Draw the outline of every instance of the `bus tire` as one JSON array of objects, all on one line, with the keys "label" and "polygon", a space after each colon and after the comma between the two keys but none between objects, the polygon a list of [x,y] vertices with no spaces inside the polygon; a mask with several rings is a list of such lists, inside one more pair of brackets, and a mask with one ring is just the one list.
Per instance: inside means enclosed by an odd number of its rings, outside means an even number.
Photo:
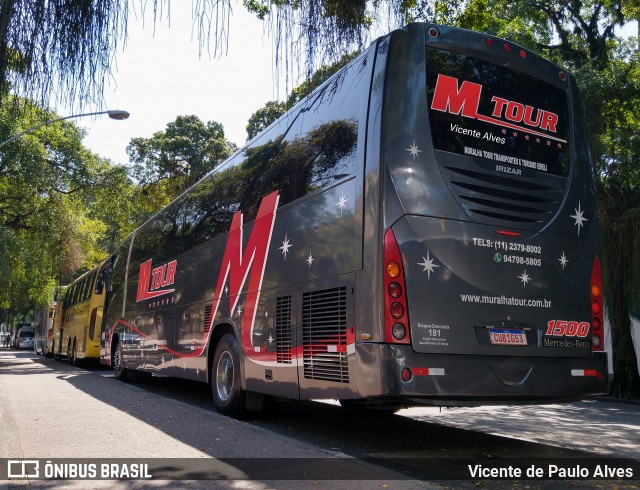
[{"label": "bus tire", "polygon": [[114,378],[123,381],[128,381],[128,370],[124,367],[123,354],[123,350],[122,345],[119,341],[118,343],[116,351],[113,355],[112,363],[114,374]]},{"label": "bus tire", "polygon": [[240,360],[238,343],[234,335],[230,334],[225,334],[221,339],[216,348],[212,366],[211,385],[214,403],[218,412],[224,415],[235,417],[241,416],[245,412],[246,406],[246,392],[241,389],[240,366]]},{"label": "bus tire", "polygon": [[76,366],[76,347],[75,340],[74,340],[72,345],[70,342],[70,346],[68,350],[67,357],[68,364],[72,366]]}]

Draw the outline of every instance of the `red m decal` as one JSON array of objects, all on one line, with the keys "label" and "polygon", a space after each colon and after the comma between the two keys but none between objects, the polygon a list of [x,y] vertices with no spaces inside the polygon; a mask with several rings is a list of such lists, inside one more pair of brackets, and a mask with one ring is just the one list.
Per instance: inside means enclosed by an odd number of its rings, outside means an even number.
[{"label": "red m decal", "polygon": [[460,114],[462,111],[462,116],[476,118],[482,89],[482,85],[467,81],[463,81],[462,85],[458,89],[458,81],[456,78],[440,74],[439,73],[431,106],[432,109],[453,114]]},{"label": "red m decal", "polygon": [[243,216],[240,210],[234,214],[231,225],[214,295],[212,322],[219,307],[221,294],[228,278],[229,296],[232,300],[231,312],[234,311],[246,280],[249,275],[248,285],[242,324],[242,343],[245,348],[245,352],[249,354],[252,344],[251,340],[257,305],[266,264],[266,260],[275,220],[276,209],[279,201],[279,192],[275,191],[262,199],[247,245],[243,254],[242,249]]},{"label": "red m decal", "polygon": [[167,289],[157,290],[161,287],[165,287],[174,283],[175,274],[177,266],[177,261],[175,260],[156,268],[152,270],[152,260],[148,260],[140,265],[140,270],[136,300],[138,302],[171,293],[176,289]]}]

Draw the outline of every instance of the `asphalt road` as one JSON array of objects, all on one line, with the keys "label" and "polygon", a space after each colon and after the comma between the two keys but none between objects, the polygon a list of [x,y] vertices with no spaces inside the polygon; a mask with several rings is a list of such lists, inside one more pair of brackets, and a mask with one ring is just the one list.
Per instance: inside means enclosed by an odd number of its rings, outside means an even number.
[{"label": "asphalt road", "polygon": [[[189,488],[304,488],[418,488],[440,486],[455,488],[504,488],[504,481],[486,480],[444,481],[467,463],[504,466],[512,461],[543,466],[551,463],[572,467],[589,460],[605,463],[605,458],[640,458],[640,406],[593,401],[561,405],[441,409],[419,408],[404,410],[396,415],[364,416],[347,413],[334,403],[305,402],[271,403],[265,412],[238,422],[215,413],[207,385],[157,377],[129,385],[112,379],[111,372],[96,366],[73,367],[28,353],[2,350],[0,354],[0,407],[2,418],[0,458],[151,458],[191,458],[187,461],[219,459],[215,470],[223,480],[192,482]],[[638,488],[639,480],[531,480],[512,478],[508,484],[525,488]],[[151,481],[118,482],[128,488],[156,488],[161,482],[175,488],[186,483],[155,479]],[[10,481],[10,487],[53,488],[50,481]],[[79,481],[64,483],[73,488],[113,487],[113,482]],[[198,476],[195,471],[185,472],[184,479]]]}]

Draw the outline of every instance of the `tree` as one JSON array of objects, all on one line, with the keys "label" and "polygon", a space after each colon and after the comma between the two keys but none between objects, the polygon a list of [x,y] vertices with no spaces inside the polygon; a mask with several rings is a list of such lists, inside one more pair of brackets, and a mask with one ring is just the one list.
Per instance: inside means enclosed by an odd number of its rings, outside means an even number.
[{"label": "tree", "polygon": [[[91,153],[81,144],[85,133],[69,121],[61,121],[37,128],[0,148],[0,319],[27,314],[35,305],[46,306],[50,300],[56,285],[69,283],[80,272],[88,269],[107,256],[110,248],[133,229],[125,214],[141,214],[135,199],[127,202],[122,198],[132,194],[133,185],[123,168],[113,167],[106,161]],[[55,114],[27,101],[17,101],[24,109],[20,118],[10,109],[11,103],[0,109],[0,136],[3,141],[24,129],[55,118]],[[118,215],[118,209],[127,209]]]},{"label": "tree", "polygon": [[270,101],[263,107],[252,114],[246,127],[247,133],[247,141],[251,140],[256,137],[259,133],[265,129],[273,122],[286,112],[287,108],[286,104],[284,102]]},{"label": "tree", "polygon": [[246,127],[248,136],[247,141],[251,140],[287,111],[349,62],[359,53],[354,52],[343,56],[336,62],[330,65],[324,66],[316,71],[313,75],[300,85],[293,89],[286,102],[270,101],[265,104],[265,106],[252,114]]},{"label": "tree", "polygon": [[[5,103],[10,92],[43,104],[51,103],[80,108],[84,105],[100,106],[105,80],[112,76],[111,68],[118,48],[126,39],[131,3],[127,0],[50,0],[45,2],[36,0],[3,0],[0,4],[0,107]],[[388,17],[393,26],[400,26],[413,18],[416,12],[430,11],[430,2],[423,0],[397,1],[387,0],[242,0],[242,6],[269,25],[273,38],[276,67],[282,58],[294,57],[306,60],[307,74],[313,72],[313,67],[335,61],[346,52],[363,47],[376,20]],[[228,19],[240,1],[214,0],[193,3],[193,21],[201,47],[214,56],[225,52],[228,35]],[[171,15],[170,4],[162,0],[154,0],[148,3],[155,21]],[[148,7],[141,1],[141,11]]]},{"label": "tree", "polygon": [[133,138],[126,150],[133,165],[133,174],[140,184],[146,187],[153,187],[162,182],[171,185],[171,189],[166,189],[171,197],[176,197],[223,161],[236,150],[236,145],[225,139],[222,125],[214,121],[204,123],[196,116],[178,116],[175,121],[168,123],[166,130],[155,133],[151,138]]},{"label": "tree", "polygon": [[[82,0],[70,2],[65,0],[36,1],[32,0],[3,0],[0,4],[0,106],[6,102],[10,90],[43,104],[49,102],[52,95],[60,102],[95,102],[101,99],[105,76],[109,74],[114,54],[120,42],[126,35],[128,5],[126,1],[99,0]],[[12,99],[17,103],[21,99]]]}]

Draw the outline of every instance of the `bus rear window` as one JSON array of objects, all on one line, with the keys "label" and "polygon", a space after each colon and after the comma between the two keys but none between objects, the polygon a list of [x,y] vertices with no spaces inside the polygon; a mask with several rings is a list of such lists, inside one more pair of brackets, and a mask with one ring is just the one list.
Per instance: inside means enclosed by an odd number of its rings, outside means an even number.
[{"label": "bus rear window", "polygon": [[564,177],[568,175],[569,157],[569,125],[566,92],[562,89],[515,70],[456,53],[427,47],[427,90],[432,136],[435,149],[489,160],[498,163]]}]

